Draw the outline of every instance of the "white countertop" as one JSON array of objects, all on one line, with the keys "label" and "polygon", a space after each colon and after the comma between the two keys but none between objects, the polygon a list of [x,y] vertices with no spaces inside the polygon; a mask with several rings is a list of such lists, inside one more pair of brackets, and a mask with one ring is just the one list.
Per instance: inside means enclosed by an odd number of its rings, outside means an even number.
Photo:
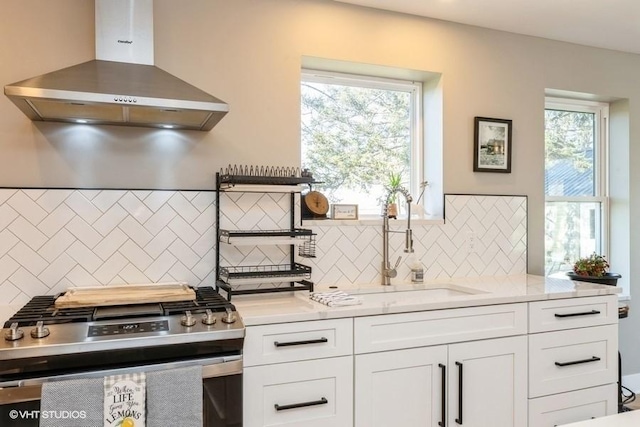
[{"label": "white countertop", "polygon": [[[338,286],[338,289],[359,297],[363,304],[343,307],[332,307],[310,300],[308,292],[292,292],[234,296],[232,300],[247,326],[265,324],[397,313],[487,305],[615,294],[621,292],[621,288],[569,280],[530,275],[460,278],[431,281],[421,284],[405,283],[391,286],[373,285],[352,285]],[[411,292],[411,291],[443,288],[468,292],[450,296],[445,292]],[[315,292],[326,292],[336,290],[327,286],[315,285]]]},{"label": "white countertop", "polygon": [[640,411],[631,411],[618,414],[580,422],[567,424],[558,427],[636,427],[640,425]]},{"label": "white countertop", "polygon": [[[362,299],[362,304],[353,306],[339,307],[331,307],[309,300],[309,292],[292,292],[235,296],[232,300],[247,326],[265,324],[395,313],[466,307],[473,306],[525,302],[541,300],[605,295],[620,293],[620,288],[561,279],[529,275],[462,278],[429,281],[423,284],[402,283],[390,286],[383,286],[379,284],[338,286],[338,289],[357,296]],[[474,292],[452,296],[441,295],[427,292],[423,293],[412,291],[442,288]],[[0,319],[3,323],[22,306],[16,305],[0,305]],[[315,285],[316,292],[334,291],[327,286]]]}]

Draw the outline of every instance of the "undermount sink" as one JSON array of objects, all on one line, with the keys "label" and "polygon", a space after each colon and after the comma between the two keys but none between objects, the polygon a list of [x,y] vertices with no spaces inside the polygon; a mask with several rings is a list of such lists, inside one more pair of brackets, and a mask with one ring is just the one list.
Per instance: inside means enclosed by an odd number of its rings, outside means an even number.
[{"label": "undermount sink", "polygon": [[425,300],[437,298],[449,298],[466,296],[485,293],[485,292],[473,289],[452,285],[444,285],[440,286],[426,287],[422,289],[409,289],[405,290],[401,289],[386,290],[382,291],[367,293],[361,293],[362,298],[367,301],[388,300],[386,301],[397,300]]}]

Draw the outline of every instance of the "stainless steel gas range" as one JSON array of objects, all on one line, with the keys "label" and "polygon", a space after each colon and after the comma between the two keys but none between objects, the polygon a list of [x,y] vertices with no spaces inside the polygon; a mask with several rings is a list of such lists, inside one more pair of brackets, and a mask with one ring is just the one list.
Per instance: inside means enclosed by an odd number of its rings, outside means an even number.
[{"label": "stainless steel gas range", "polygon": [[12,419],[11,411],[39,411],[42,383],[70,379],[102,377],[126,373],[149,372],[198,365],[202,366],[203,378],[203,409],[204,427],[238,427],[242,425],[242,348],[244,337],[244,325],[234,306],[210,287],[195,288],[196,299],[192,301],[171,302],[103,307],[55,309],[55,296],[36,296],[5,323],[0,338],[0,426],[38,426],[38,420]]}]

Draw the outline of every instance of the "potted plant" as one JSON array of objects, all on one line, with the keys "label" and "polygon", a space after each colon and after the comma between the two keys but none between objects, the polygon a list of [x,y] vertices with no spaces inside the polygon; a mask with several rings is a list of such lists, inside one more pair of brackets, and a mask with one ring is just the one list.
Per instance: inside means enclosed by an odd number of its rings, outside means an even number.
[{"label": "potted plant", "polygon": [[605,257],[594,252],[594,253],[587,257],[579,258],[574,264],[573,271],[567,273],[570,279],[594,283],[616,286],[617,280],[622,276],[615,273],[611,273],[608,271],[610,266]]},{"label": "potted plant", "polygon": [[387,202],[387,214],[389,218],[397,218],[398,214],[397,196],[396,191],[401,185],[402,178],[400,174],[391,172],[388,177],[387,192],[388,190],[389,197],[386,202]]}]

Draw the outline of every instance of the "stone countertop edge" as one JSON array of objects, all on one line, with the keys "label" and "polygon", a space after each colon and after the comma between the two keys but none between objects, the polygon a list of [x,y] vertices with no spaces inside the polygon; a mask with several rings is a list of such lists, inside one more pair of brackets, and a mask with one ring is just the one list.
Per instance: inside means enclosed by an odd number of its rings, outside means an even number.
[{"label": "stone countertop edge", "polygon": [[[517,275],[446,279],[429,281],[419,285],[408,283],[402,283],[393,286],[371,285],[344,285],[337,288],[362,299],[362,304],[339,307],[330,307],[311,300],[308,292],[298,292],[271,294],[258,294],[234,297],[232,301],[247,326],[329,319],[335,319],[375,315],[413,312],[493,305],[531,302],[548,300],[611,295],[619,293],[623,290],[617,287],[532,275]],[[450,296],[440,296],[428,295],[416,297],[416,292],[406,299],[402,297],[404,291],[411,291],[441,288],[445,286],[450,289],[470,290],[478,293]],[[316,293],[336,290],[321,286],[315,286]]]}]

